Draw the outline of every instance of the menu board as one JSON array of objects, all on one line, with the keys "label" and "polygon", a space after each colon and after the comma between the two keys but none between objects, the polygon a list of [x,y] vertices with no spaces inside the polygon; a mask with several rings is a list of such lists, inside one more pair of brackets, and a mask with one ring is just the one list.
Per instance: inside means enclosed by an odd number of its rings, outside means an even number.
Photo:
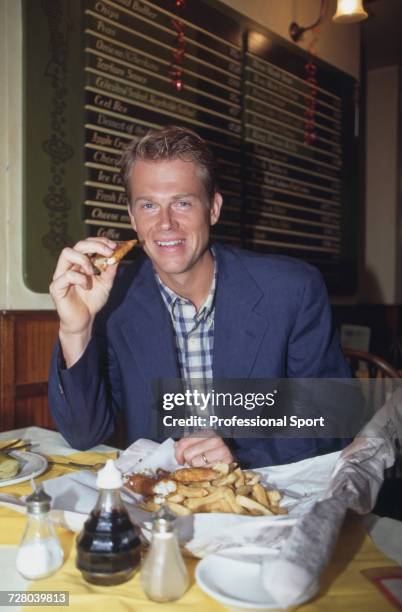
[{"label": "menu board", "polygon": [[[342,180],[343,176],[342,141],[342,101],[336,81],[320,79],[313,93],[310,84],[306,82],[306,61],[295,57],[289,62],[289,55],[275,45],[275,38],[256,32],[248,32],[244,62],[244,145],[246,153],[245,206],[245,244],[263,251],[292,254],[328,270],[335,269],[342,256]],[[314,94],[314,139],[311,143],[306,136],[306,110]]]},{"label": "menu board", "polygon": [[[321,270],[331,293],[352,294],[357,284],[357,207],[358,119],[355,80],[315,56],[316,86],[307,83],[307,67],[311,59],[306,52],[215,0],[187,0],[181,4],[172,0],[23,0],[26,75],[23,84],[30,103],[25,105],[25,227],[35,222],[36,232],[26,232],[24,273],[28,286],[35,291],[46,291],[60,250],[86,235],[125,239],[133,237],[119,166],[121,154],[129,142],[146,134],[149,129],[174,124],[188,127],[200,134],[212,148],[219,163],[219,187],[224,199],[220,222],[211,229],[216,240],[262,252],[288,255],[308,261]],[[306,142],[306,131],[312,105],[314,101],[314,139]],[[179,89],[171,72],[179,67],[183,86]],[[183,45],[180,66],[176,61],[180,34]]]},{"label": "menu board", "polygon": [[85,70],[86,74],[85,97],[85,165],[87,170],[85,185],[85,219],[90,235],[105,236],[115,239],[127,239],[132,233],[128,215],[126,197],[119,173],[118,165],[122,150],[131,139],[144,135],[150,128],[179,123],[197,131],[212,147],[219,161],[221,182],[220,187],[225,200],[225,207],[217,234],[220,239],[240,244],[241,175],[241,135],[242,125],[241,88],[242,54],[240,25],[223,18],[219,12],[211,8],[201,7],[195,0],[185,13],[192,17],[183,21],[186,39],[184,88],[179,93],[174,88],[171,75],[172,55],[175,48],[176,32],[172,20],[178,17],[173,11],[166,10],[167,2],[153,3],[137,0],[87,0],[85,11]]}]

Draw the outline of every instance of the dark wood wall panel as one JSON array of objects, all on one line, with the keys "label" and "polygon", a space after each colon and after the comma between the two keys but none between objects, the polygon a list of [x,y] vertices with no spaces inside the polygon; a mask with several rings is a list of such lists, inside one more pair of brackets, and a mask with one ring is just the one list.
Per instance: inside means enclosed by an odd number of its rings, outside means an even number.
[{"label": "dark wood wall panel", "polygon": [[16,401],[15,408],[15,428],[24,427],[32,425],[49,428],[50,429],[56,429],[56,427],[49,411],[47,397],[47,385],[45,395],[32,397]]},{"label": "dark wood wall panel", "polygon": [[0,316],[0,430],[6,430],[14,427],[14,418],[15,408],[14,404],[15,382],[14,351],[14,318],[6,315],[3,311]]},{"label": "dark wood wall panel", "polygon": [[20,384],[39,383],[47,380],[49,364],[49,355],[51,354],[57,334],[58,326],[57,320],[34,316],[34,312],[25,317],[18,316],[15,328],[15,345],[16,373],[16,385]]},{"label": "dark wood wall panel", "polygon": [[58,322],[56,314],[51,311],[1,311],[0,316],[0,431],[32,425],[54,428],[54,424],[51,418],[47,403],[48,371],[52,349],[57,336]]}]

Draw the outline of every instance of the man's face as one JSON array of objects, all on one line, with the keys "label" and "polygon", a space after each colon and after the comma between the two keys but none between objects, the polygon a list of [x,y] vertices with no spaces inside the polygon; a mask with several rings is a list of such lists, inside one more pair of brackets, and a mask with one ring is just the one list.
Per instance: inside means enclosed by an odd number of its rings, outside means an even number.
[{"label": "man's face", "polygon": [[221,194],[216,194],[210,204],[196,164],[177,159],[170,161],[136,161],[133,167],[131,177],[131,208],[129,212],[132,225],[137,232],[139,239],[145,242],[144,247],[161,279],[168,284],[169,279],[189,278],[181,275],[204,272],[211,225],[218,221],[222,202]]}]

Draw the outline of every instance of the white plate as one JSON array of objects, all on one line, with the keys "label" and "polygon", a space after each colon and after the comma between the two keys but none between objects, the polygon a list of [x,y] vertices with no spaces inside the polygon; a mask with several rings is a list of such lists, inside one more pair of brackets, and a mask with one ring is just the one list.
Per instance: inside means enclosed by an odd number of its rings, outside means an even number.
[{"label": "white plate", "polygon": [[200,588],[213,598],[226,605],[232,607],[260,610],[278,608],[278,605],[270,595],[263,587],[261,580],[261,565],[262,557],[271,558],[274,563],[278,554],[274,551],[265,551],[261,547],[251,546],[243,546],[226,550],[219,553],[212,554],[200,561],[196,569],[195,578]]},{"label": "white plate", "polygon": [[46,458],[39,454],[27,451],[20,451],[16,450],[9,453],[10,456],[18,461],[20,465],[19,471],[15,477],[8,479],[0,479],[0,488],[14,484],[20,483],[40,475],[45,471],[48,465]]}]

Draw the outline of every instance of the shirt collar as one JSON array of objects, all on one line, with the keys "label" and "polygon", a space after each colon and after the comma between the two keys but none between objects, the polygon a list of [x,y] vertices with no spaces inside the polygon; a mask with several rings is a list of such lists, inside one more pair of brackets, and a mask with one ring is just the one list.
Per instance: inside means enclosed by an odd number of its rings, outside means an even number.
[{"label": "shirt collar", "polygon": [[[172,290],[163,283],[158,274],[155,272],[155,278],[164,301],[172,317],[174,317],[175,307],[178,301],[187,304],[193,305],[190,300],[179,295]],[[211,248],[214,264],[214,271],[212,283],[207,297],[194,318],[198,320],[207,318],[213,312],[217,278],[217,263],[213,248]]]}]

